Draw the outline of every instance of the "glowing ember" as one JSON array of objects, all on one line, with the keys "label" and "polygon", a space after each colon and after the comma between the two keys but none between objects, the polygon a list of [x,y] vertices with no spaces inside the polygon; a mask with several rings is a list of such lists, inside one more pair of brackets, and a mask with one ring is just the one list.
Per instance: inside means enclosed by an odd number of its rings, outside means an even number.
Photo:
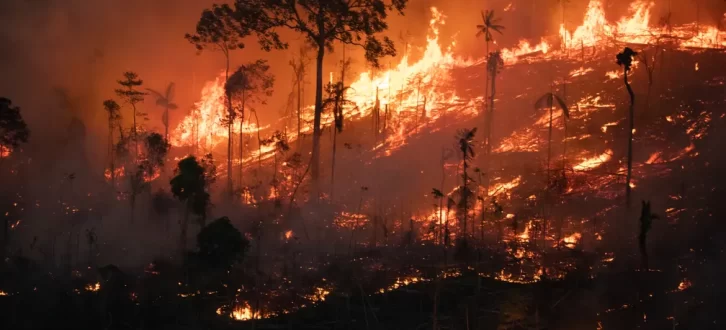
[{"label": "glowing ember", "polygon": [[[125,170],[124,166],[120,166],[116,168],[115,168],[113,172],[115,173],[114,177],[117,179],[123,177],[125,174]],[[104,173],[104,177],[105,177],[107,181],[111,181],[112,177],[111,169],[107,168]]]},{"label": "glowing ember", "polygon": [[5,292],[1,290],[0,291],[0,296],[7,296],[9,295]]},{"label": "glowing ember", "polygon": [[692,285],[692,283],[687,279],[683,279],[679,284],[678,289],[679,291],[683,291],[691,287]]},{"label": "glowing ember", "polygon": [[613,126],[619,125],[618,124],[618,122],[609,122],[611,123],[607,123],[602,126],[601,129],[603,133],[606,133],[608,129],[608,127]]},{"label": "glowing ember", "polygon": [[566,237],[562,240],[565,245],[567,246],[576,245],[580,240],[582,236],[581,233],[575,233],[571,235]]},{"label": "glowing ember", "polygon": [[100,283],[98,282],[94,284],[88,284],[85,286],[85,290],[87,291],[96,292],[100,290]]},{"label": "glowing ember", "polygon": [[291,230],[287,230],[284,235],[287,240],[291,239],[293,236],[293,231]]},{"label": "glowing ember", "polygon": [[586,171],[594,169],[600,166],[611,159],[613,151],[611,150],[606,150],[603,154],[590,158],[584,159],[578,164],[572,168],[576,171]]}]

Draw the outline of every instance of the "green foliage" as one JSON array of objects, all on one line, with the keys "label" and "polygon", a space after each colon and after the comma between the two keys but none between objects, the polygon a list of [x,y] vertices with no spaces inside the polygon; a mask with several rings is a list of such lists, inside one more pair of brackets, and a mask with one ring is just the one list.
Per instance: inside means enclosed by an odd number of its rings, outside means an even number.
[{"label": "green foliage", "polygon": [[27,143],[30,133],[28,128],[20,113],[20,108],[12,105],[12,101],[6,98],[0,97],[0,158],[4,157],[7,148],[10,150],[18,147],[22,143]]},{"label": "green foliage", "polygon": [[249,248],[249,243],[237,229],[232,225],[227,217],[222,217],[212,222],[201,230],[197,236],[198,255],[201,261],[209,266],[217,268],[228,268],[236,262],[240,261],[245,251]]}]

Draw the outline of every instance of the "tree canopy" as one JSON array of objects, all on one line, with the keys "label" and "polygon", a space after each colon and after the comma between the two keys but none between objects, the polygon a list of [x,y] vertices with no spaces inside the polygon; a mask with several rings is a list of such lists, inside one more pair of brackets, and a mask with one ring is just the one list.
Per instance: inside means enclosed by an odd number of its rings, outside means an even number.
[{"label": "tree canopy", "polygon": [[213,221],[202,229],[197,236],[197,244],[198,250],[197,254],[202,262],[212,267],[221,267],[225,268],[233,265],[236,261],[240,260],[244,253],[249,248],[249,243],[243,236],[231,223],[228,217],[223,217]]},{"label": "tree canopy", "polygon": [[281,42],[278,32],[274,29],[281,26],[301,33],[306,37],[307,41],[318,49],[326,48],[331,51],[335,41],[362,47],[366,50],[366,59],[377,67],[380,56],[395,55],[395,49],[392,41],[386,36],[380,41],[376,34],[385,31],[388,27],[386,20],[389,12],[395,10],[402,14],[408,0],[391,0],[389,4],[383,0],[235,0],[235,18],[239,21],[255,21],[258,29],[265,30],[259,36],[263,48],[280,47],[286,47],[285,43]]},{"label": "tree canopy", "polygon": [[30,133],[28,128],[20,113],[20,108],[12,105],[12,101],[6,98],[0,97],[0,157],[3,157],[4,154],[12,149],[16,148],[22,143],[27,143]]}]

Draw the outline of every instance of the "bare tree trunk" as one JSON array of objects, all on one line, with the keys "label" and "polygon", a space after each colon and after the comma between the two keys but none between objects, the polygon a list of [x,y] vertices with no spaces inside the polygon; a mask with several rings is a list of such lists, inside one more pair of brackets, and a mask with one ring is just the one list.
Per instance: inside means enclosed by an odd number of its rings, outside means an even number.
[{"label": "bare tree trunk", "polygon": [[[232,128],[234,121],[234,111],[232,105],[231,94],[225,88],[227,110],[228,112],[228,120],[227,124],[228,128],[228,145],[227,152],[228,150],[227,161],[227,192],[231,198],[233,191],[232,168]],[[229,80],[229,68],[230,64],[229,57],[229,53],[225,51],[226,64],[225,77],[225,86]]]},{"label": "bare tree trunk", "polygon": [[337,135],[337,128],[334,123],[333,132],[333,136],[332,157],[331,180],[331,192],[330,197],[331,201],[332,201],[334,197],[335,187],[335,171],[336,157]]},{"label": "bare tree trunk", "polygon": [[630,186],[632,175],[632,147],[633,141],[634,119],[634,112],[635,96],[633,91],[628,80],[628,74],[629,70],[625,68],[624,75],[624,81],[630,97],[629,119],[628,142],[627,170],[626,179],[626,206],[629,208],[631,205],[631,186]]},{"label": "bare tree trunk", "polygon": [[320,152],[321,124],[322,107],[323,73],[324,45],[321,41],[318,47],[316,74],[316,90],[313,137],[312,160],[312,164],[311,175],[313,183],[314,200],[317,200],[319,191],[318,186],[318,182],[320,174],[319,165],[320,167]]},{"label": "bare tree trunk", "polygon": [[136,108],[135,103],[132,103],[133,115],[133,136],[135,147],[134,162],[138,161],[139,155],[138,138],[137,134],[136,113]]}]

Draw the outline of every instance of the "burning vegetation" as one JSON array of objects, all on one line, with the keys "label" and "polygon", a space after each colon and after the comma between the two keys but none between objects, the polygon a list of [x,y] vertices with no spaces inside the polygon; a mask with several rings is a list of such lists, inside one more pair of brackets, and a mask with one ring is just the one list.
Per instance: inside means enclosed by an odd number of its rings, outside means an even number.
[{"label": "burning vegetation", "polygon": [[[601,0],[558,1],[554,32],[527,38],[507,35],[532,4],[515,0],[481,12],[475,32],[486,55],[476,59],[457,52],[457,41],[444,33],[454,19],[439,7],[427,8],[428,29],[416,48],[404,37],[393,45],[388,24],[413,5],[406,0],[320,1],[241,0],[205,9],[188,41],[200,52],[216,51],[224,55],[226,67],[204,86],[189,113],[177,111],[174,82],[154,91],[136,72],[125,71],[98,110],[103,111],[105,151],[99,167],[84,173],[67,173],[47,185],[53,197],[36,196],[26,186],[32,184],[31,130],[17,105],[0,97],[0,174],[4,225],[0,305],[16,314],[34,303],[73,320],[85,314],[86,326],[164,327],[176,318],[191,328],[275,327],[287,323],[327,329],[400,328],[405,329],[706,328],[723,323],[713,293],[723,290],[715,276],[723,248],[720,199],[725,182],[718,150],[726,102],[725,76],[718,70],[725,63],[726,35],[719,22],[674,23],[672,8],[656,23],[663,6],[649,1],[619,1],[617,10]],[[259,120],[279,93],[274,60],[258,60],[230,67],[231,56],[256,42],[268,53],[288,49],[293,79],[285,113],[273,122]],[[116,267],[114,259],[142,249],[155,249],[141,266]],[[114,237],[125,230],[152,233],[153,239]],[[291,52],[291,34],[301,35],[309,45]],[[370,66],[352,65],[351,58],[365,59]],[[163,133],[148,123],[161,118]],[[67,303],[52,303],[60,291],[65,299]],[[8,319],[11,329],[27,323]],[[29,321],[35,329],[50,324]]]}]

